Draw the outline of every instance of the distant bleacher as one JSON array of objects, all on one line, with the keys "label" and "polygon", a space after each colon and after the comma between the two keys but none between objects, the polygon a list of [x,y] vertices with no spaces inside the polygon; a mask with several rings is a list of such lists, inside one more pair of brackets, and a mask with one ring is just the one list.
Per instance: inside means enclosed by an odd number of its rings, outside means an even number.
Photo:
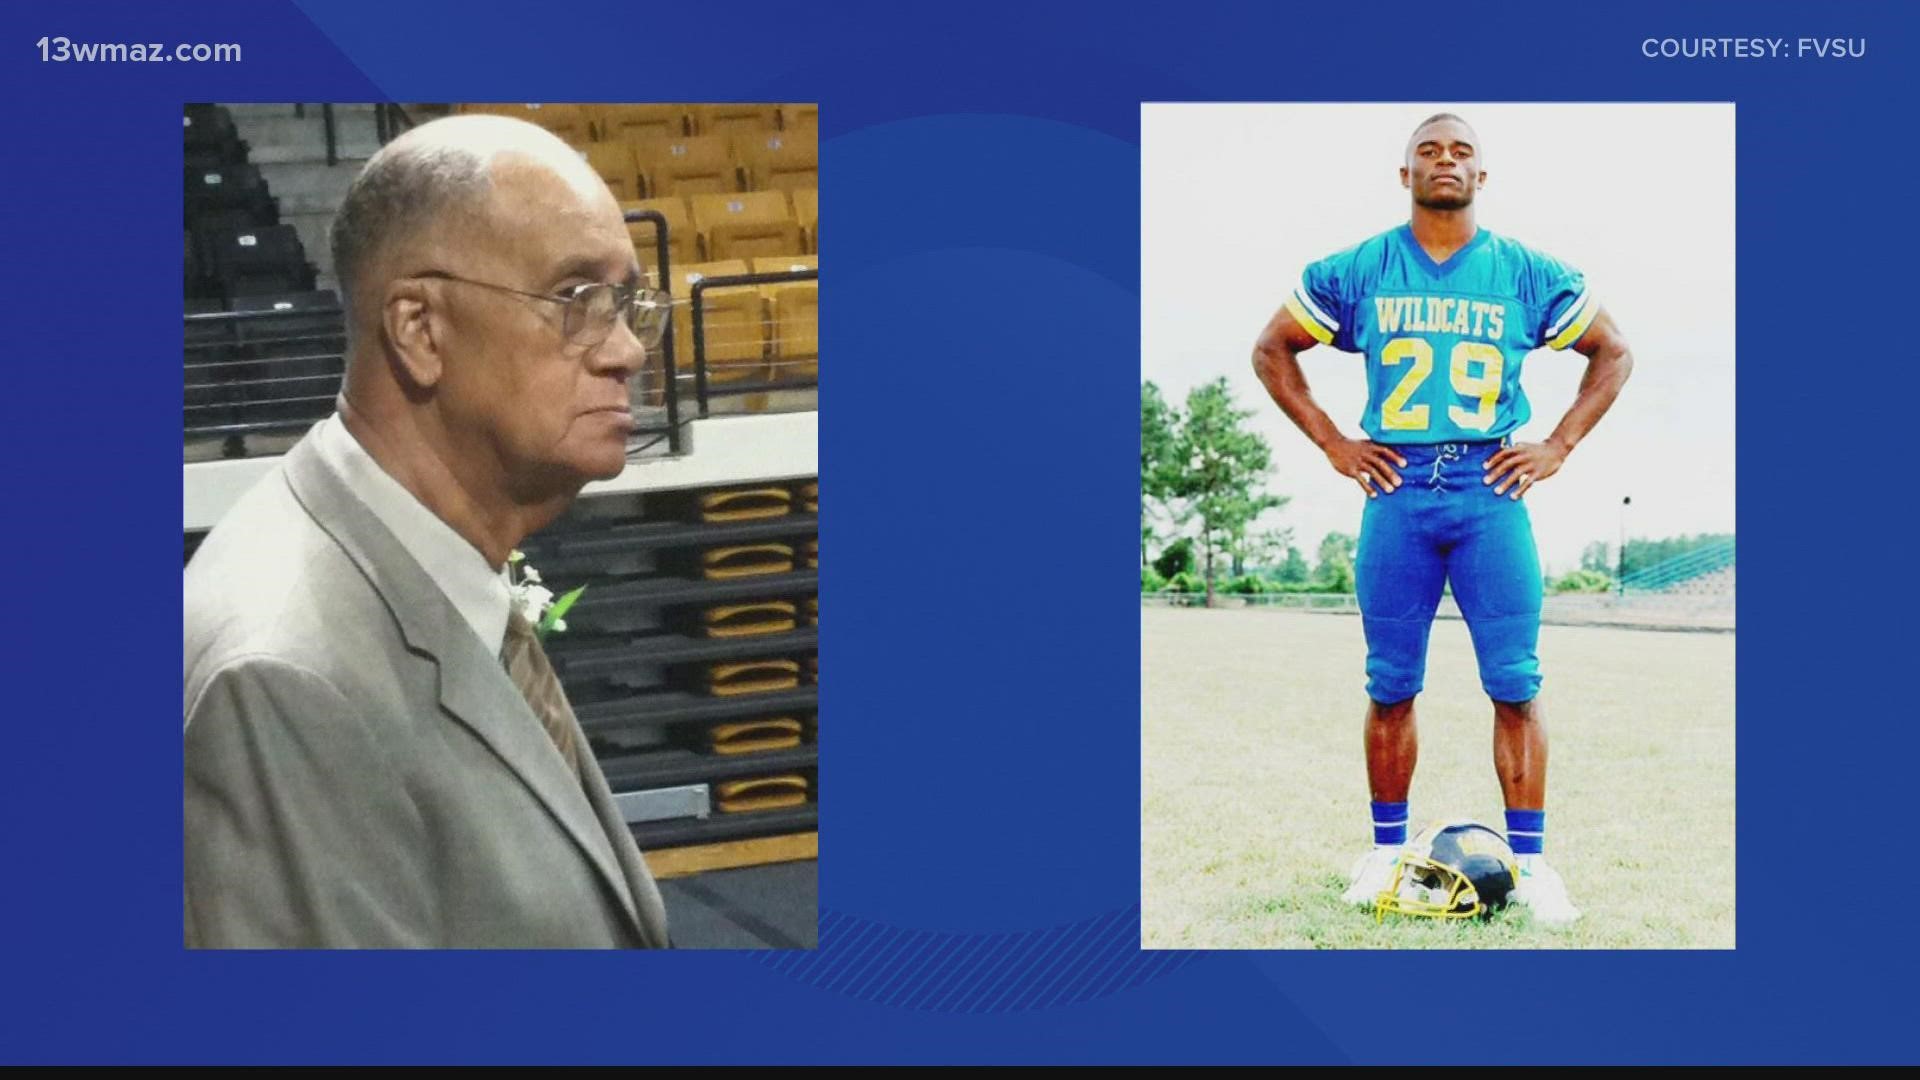
[{"label": "distant bleacher", "polygon": [[185,362],[184,423],[189,458],[245,455],[248,436],[303,429],[330,412],[343,370],[344,329],[338,297],[331,289],[316,289],[316,271],[294,226],[281,222],[279,204],[258,167],[249,161],[249,149],[227,107],[203,104],[184,107]]},{"label": "distant bleacher", "polygon": [[1734,591],[1735,541],[1727,538],[1625,575],[1621,582],[1622,591],[1628,594],[1668,593],[1698,595],[1715,595]]}]

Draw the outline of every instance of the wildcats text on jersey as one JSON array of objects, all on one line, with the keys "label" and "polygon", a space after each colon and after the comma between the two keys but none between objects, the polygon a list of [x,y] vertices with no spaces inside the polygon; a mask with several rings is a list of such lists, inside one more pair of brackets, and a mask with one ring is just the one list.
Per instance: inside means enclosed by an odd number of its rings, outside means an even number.
[{"label": "wildcats text on jersey", "polygon": [[1374,301],[1377,326],[1387,334],[1431,332],[1483,338],[1497,342],[1505,336],[1506,304],[1455,297],[1428,296],[1375,296]]}]

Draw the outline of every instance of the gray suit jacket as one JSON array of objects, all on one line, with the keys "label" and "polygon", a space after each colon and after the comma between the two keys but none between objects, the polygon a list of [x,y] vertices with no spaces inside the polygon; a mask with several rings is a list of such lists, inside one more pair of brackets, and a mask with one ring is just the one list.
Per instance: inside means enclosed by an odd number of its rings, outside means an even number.
[{"label": "gray suit jacket", "polygon": [[310,434],[206,538],[185,574],[185,939],[197,947],[662,947],[668,942],[661,897],[591,755],[582,755],[583,783],[577,783],[518,689],[433,581],[320,455]]}]

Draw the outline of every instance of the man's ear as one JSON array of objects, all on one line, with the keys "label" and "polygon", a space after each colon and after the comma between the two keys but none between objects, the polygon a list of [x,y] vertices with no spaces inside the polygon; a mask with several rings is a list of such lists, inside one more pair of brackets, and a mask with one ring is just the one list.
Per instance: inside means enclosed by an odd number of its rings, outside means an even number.
[{"label": "man's ear", "polygon": [[383,298],[382,317],[385,336],[402,375],[413,387],[424,389],[435,387],[444,370],[442,349],[444,329],[436,303],[437,295],[425,279],[405,278],[391,282]]},{"label": "man's ear", "polygon": [[1410,171],[1406,166],[1402,166],[1399,170],[1400,181],[1403,187],[1410,190]]},{"label": "man's ear", "polygon": [[1484,189],[1488,179],[1488,173],[1484,170],[1478,171],[1476,186],[1477,189]]}]

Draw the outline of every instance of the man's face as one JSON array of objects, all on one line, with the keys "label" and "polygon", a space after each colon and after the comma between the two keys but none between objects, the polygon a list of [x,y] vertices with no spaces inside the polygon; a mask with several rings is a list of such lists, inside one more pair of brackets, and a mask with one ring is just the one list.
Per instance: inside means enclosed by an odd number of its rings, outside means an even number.
[{"label": "man's face", "polygon": [[[566,336],[568,305],[448,281],[439,286],[450,331],[445,372],[436,392],[452,438],[463,451],[488,455],[502,464],[510,490],[530,498],[620,473],[631,420],[628,380],[641,368],[644,350],[622,319],[599,342],[587,345]],[[449,233],[452,242],[439,255],[447,273],[545,296],[561,296],[574,286],[591,283],[636,284],[639,271],[618,205],[599,178],[583,169],[562,174],[526,156],[502,155],[494,164],[487,212]]]},{"label": "man's face", "polygon": [[1408,150],[1406,164],[1401,171],[1402,184],[1409,189],[1416,204],[1435,210],[1453,210],[1469,206],[1486,176],[1481,166],[1477,135],[1460,121],[1442,120],[1425,126],[1415,133]]}]

